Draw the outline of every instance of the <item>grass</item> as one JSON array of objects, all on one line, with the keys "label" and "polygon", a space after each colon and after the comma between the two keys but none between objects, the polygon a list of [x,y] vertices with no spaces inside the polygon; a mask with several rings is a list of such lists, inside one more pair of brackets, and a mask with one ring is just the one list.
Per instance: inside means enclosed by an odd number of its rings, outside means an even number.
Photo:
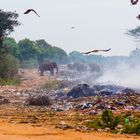
[{"label": "grass", "polygon": [[20,82],[20,78],[18,77],[14,77],[16,78],[3,78],[5,79],[0,78],[0,86],[11,85],[18,85]]}]

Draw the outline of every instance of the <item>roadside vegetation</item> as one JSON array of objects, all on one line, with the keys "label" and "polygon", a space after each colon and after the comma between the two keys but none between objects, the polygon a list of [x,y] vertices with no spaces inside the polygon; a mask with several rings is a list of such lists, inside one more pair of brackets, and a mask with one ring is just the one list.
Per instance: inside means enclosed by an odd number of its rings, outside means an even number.
[{"label": "roadside vegetation", "polygon": [[132,114],[128,114],[118,115],[119,116],[113,115],[113,114],[111,110],[105,109],[107,110],[104,110],[101,116],[98,116],[96,117],[91,121],[84,123],[87,127],[92,128],[96,131],[100,130],[105,131],[105,130],[110,132],[117,133],[133,134],[140,135],[140,118],[136,116],[133,115],[135,114],[130,115]]}]

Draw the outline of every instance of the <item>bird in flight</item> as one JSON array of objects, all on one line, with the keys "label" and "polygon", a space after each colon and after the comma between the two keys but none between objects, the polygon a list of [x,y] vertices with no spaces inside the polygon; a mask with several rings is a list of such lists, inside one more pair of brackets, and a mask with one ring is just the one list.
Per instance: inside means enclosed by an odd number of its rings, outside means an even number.
[{"label": "bird in flight", "polygon": [[111,48],[104,50],[98,50],[96,49],[88,52],[82,53],[84,54],[88,54],[94,52],[100,52],[101,51],[106,52],[111,50]]},{"label": "bird in flight", "polygon": [[136,18],[140,20],[140,13]]},{"label": "bird in flight", "polygon": [[76,28],[72,26],[71,29],[75,29]]},{"label": "bird in flight", "polygon": [[31,11],[35,13],[38,17],[40,17],[34,9],[28,9],[23,13],[26,14],[27,14],[31,12]]},{"label": "bird in flight", "polygon": [[136,5],[137,4],[139,0],[130,0],[132,5]]}]

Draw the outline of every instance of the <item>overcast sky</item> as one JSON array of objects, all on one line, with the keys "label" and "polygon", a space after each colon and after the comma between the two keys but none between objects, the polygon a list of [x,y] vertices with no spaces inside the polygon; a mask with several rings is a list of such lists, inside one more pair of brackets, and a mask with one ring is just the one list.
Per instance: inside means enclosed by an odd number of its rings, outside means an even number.
[{"label": "overcast sky", "polygon": [[[24,38],[28,38],[32,40],[44,39],[52,45],[60,47],[68,52],[73,51],[78,51],[82,52],[84,51],[88,51],[92,49],[104,49],[111,48],[113,49],[105,54],[110,55],[128,55],[131,50],[135,49],[136,45],[133,38],[128,37],[125,33],[126,31],[140,25],[140,21],[136,17],[140,12],[140,1],[137,6],[132,6],[129,0],[0,0],[0,9],[8,11],[16,11],[19,15],[19,21],[23,24],[16,28],[14,33],[10,35],[16,39],[16,41],[20,40]],[[40,16],[40,18],[33,13],[26,15],[22,14],[28,8],[32,8],[36,10]],[[76,29],[70,29],[73,25]],[[99,55],[104,53],[98,53]]]}]

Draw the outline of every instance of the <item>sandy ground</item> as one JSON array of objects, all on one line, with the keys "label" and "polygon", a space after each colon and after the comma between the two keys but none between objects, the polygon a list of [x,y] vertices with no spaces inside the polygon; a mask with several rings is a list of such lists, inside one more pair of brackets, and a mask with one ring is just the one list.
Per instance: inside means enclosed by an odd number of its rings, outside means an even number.
[{"label": "sandy ground", "polygon": [[76,132],[73,130],[69,130],[65,131],[57,129],[51,128],[50,126],[49,128],[43,127],[33,127],[28,125],[10,124],[5,123],[1,123],[0,126],[0,140],[95,140],[93,139],[98,140],[140,140],[140,137],[124,135],[117,134],[103,133],[91,132],[93,133],[86,133]]},{"label": "sandy ground", "polygon": [[[16,114],[16,111],[6,112],[9,109],[5,109],[6,106],[1,106],[0,121],[0,140],[140,140],[140,137],[138,136],[134,136],[117,134],[113,134],[102,132],[94,132],[86,133],[78,132],[74,130],[63,130],[57,129],[52,126],[47,125],[37,126],[33,126],[32,124],[28,123],[29,124],[23,123],[24,124],[17,123],[13,123],[6,121],[11,117],[15,117],[22,116],[22,114]],[[22,90],[34,88],[40,86],[46,82],[49,78],[46,76],[40,77],[38,72],[36,71],[38,70],[22,70],[21,74],[23,79],[20,85],[18,86],[6,86],[0,87],[0,90],[13,90],[11,89],[20,90],[18,91]],[[3,116],[5,116],[4,118],[3,120]]]}]

